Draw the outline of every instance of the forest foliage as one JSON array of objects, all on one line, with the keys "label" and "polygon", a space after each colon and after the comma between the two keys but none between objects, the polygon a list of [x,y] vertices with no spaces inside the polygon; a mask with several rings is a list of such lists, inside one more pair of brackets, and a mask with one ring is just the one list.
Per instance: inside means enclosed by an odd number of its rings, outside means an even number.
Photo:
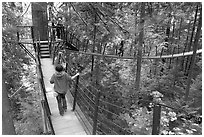
[{"label": "forest foliage", "polygon": [[[33,135],[42,133],[42,123],[40,106],[39,97],[39,89],[37,84],[36,69],[35,63],[25,52],[17,43],[9,43],[8,40],[13,40],[17,41],[17,25],[21,25],[23,21],[23,17],[21,16],[23,11],[22,7],[22,3],[18,2],[14,3],[15,2],[3,2],[2,5],[2,64],[2,71],[6,79],[5,80],[6,85],[9,99],[12,105],[6,107],[11,107],[12,113],[16,134],[21,135]],[[34,52],[31,46],[27,45],[27,47],[33,54]],[[22,31],[22,35],[31,35],[26,33],[26,31]]]},{"label": "forest foliage", "polygon": [[[145,2],[143,8],[141,8],[142,3],[138,2],[104,2],[88,3],[76,2],[72,3],[66,2],[61,2],[57,3],[47,3],[53,13],[49,15],[49,21],[56,24],[59,17],[63,17],[63,24],[67,32],[74,33],[80,41],[88,40],[88,44],[87,51],[114,55],[118,53],[121,45],[121,41],[124,40],[124,56],[134,56],[136,59],[130,60],[107,58],[93,58],[87,55],[79,55],[73,54],[71,55],[75,64],[79,64],[85,67],[84,74],[81,78],[88,80],[85,84],[89,88],[88,83],[95,83],[98,89],[108,95],[110,94],[121,97],[117,99],[112,98],[107,101],[120,105],[128,109],[134,109],[131,113],[127,113],[114,109],[107,105],[106,107],[118,114],[120,118],[104,114],[104,117],[115,122],[135,134],[151,134],[152,126],[152,111],[147,110],[152,105],[141,101],[138,106],[139,97],[175,108],[171,109],[166,107],[162,107],[160,126],[160,134],[194,134],[192,135],[202,134],[202,56],[196,55],[195,64],[192,73],[189,96],[187,101],[183,99],[185,97],[191,57],[182,57],[173,59],[155,60],[141,60],[141,69],[139,77],[139,91],[136,85],[137,69],[139,69],[137,65],[139,49],[142,53],[142,56],[155,55],[170,55],[173,53],[181,53],[184,51],[192,51],[193,47],[197,44],[199,50],[202,46],[202,36],[199,37],[198,43],[195,43],[196,35],[202,10],[202,3],[190,2],[180,2],[176,3],[162,2]],[[22,92],[12,100],[14,108],[16,124],[18,128],[19,134],[34,134],[41,129],[35,125],[40,125],[40,116],[39,107],[37,101],[37,90],[35,86],[31,89],[24,88]],[[20,87],[21,83],[25,76],[30,78],[30,84],[35,85],[35,70],[33,73],[27,73],[30,68],[33,68],[31,61],[17,45],[9,45],[5,42],[3,45],[3,67],[7,72],[8,77],[7,82],[9,89],[9,94],[11,94]],[[3,3],[3,27],[3,36],[7,39],[15,39],[16,26],[19,22],[23,19],[18,17],[18,13],[22,12],[21,6],[18,7],[16,3]],[[136,101],[132,103],[122,97],[132,97],[136,97]],[[35,127],[34,131],[27,131],[22,129],[29,126]],[[31,112],[31,106],[36,108],[35,112]],[[144,15],[141,16],[142,11]]]}]

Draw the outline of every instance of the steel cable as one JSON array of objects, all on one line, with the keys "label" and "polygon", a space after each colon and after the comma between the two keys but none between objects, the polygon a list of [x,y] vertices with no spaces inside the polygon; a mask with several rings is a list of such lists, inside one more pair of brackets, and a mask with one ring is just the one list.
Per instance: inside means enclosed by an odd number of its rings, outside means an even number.
[{"label": "steel cable", "polygon": [[[85,108],[82,108],[82,106],[78,104],[79,107],[87,120],[90,122],[90,119],[92,123],[93,122],[91,117],[88,115],[92,113],[89,112],[91,111],[85,111],[89,113],[87,114],[88,113],[84,113],[86,112],[82,110]],[[83,103],[81,103],[85,105],[86,109],[87,110],[89,110],[85,104]],[[78,99],[82,102],[84,102],[80,99],[82,98]]]},{"label": "steel cable", "polygon": [[112,112],[102,107],[99,106],[97,107],[105,111],[118,117],[121,117],[119,115]]},{"label": "steel cable", "polygon": [[106,123],[104,123],[98,119],[97,120],[98,122],[104,125],[105,125],[105,127],[116,133],[118,136],[119,134],[117,132],[110,128],[109,127]]},{"label": "steel cable", "polygon": [[100,101],[113,106],[120,108],[127,111],[131,111],[127,109],[114,104],[103,100],[101,99],[99,99]]},{"label": "steel cable", "polygon": [[[123,130],[128,132],[128,133],[132,134],[132,133],[126,130],[122,127],[109,119],[106,118],[106,117],[102,117],[113,124]],[[100,112],[99,115],[101,115]]]},{"label": "steel cable", "polygon": [[[79,92],[81,96],[82,95],[83,94],[95,105],[95,102],[87,96],[87,95],[81,92]],[[84,89],[82,89],[79,87],[82,91]],[[82,97],[83,97],[84,96],[82,96]],[[81,94],[81,93],[82,93],[82,94]]]},{"label": "steel cable", "polygon": [[79,81],[82,86],[86,89],[87,89],[87,93],[88,91],[92,96],[96,97],[96,95],[95,95],[83,84],[81,84],[83,83]]}]

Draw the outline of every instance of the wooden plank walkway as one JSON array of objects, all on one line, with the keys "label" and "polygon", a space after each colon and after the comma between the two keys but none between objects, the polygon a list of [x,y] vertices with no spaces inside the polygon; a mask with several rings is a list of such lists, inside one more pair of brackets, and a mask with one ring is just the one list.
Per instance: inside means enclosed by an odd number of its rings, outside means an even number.
[{"label": "wooden plank walkway", "polygon": [[44,81],[47,93],[48,102],[51,110],[52,115],[51,116],[52,121],[56,136],[57,135],[86,135],[86,133],[78,119],[75,114],[75,112],[71,111],[72,107],[71,108],[71,103],[70,105],[68,100],[67,102],[67,112],[65,112],[64,116],[60,116],[59,113],[57,105],[57,101],[53,94],[52,95],[53,85],[49,83],[49,81],[53,73],[55,72],[54,67],[52,64],[52,60],[48,58],[43,58],[45,59],[41,59],[43,73],[44,77]]}]

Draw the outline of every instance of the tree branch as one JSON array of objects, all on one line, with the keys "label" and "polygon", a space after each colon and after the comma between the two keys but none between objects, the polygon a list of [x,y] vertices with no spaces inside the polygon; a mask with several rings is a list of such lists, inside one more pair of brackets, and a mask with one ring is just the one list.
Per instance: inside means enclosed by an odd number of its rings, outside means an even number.
[{"label": "tree branch", "polygon": [[[125,32],[127,32],[129,35],[130,33],[117,23],[118,22],[119,22],[115,17],[114,19],[109,16],[108,15],[103,13],[100,9],[98,9],[100,14],[105,18],[106,17],[108,17],[111,21],[112,23],[116,24],[119,28]],[[118,21],[116,22],[115,20],[116,20]]]},{"label": "tree branch", "polygon": [[[96,14],[100,19],[105,26],[106,30],[110,33],[110,31],[108,27],[107,26],[107,25],[103,20],[98,13],[96,8],[91,4],[88,5],[92,5],[91,6],[94,10]],[[99,10],[99,9],[98,8],[98,10]]]},{"label": "tree branch", "polygon": [[20,17],[24,16],[27,12],[31,4],[29,4],[26,9],[25,12],[18,16],[19,17]]},{"label": "tree branch", "polygon": [[89,25],[85,22],[87,21],[84,21],[84,20],[81,16],[76,10],[74,6],[70,3],[71,6],[78,16],[83,22],[87,27]]}]

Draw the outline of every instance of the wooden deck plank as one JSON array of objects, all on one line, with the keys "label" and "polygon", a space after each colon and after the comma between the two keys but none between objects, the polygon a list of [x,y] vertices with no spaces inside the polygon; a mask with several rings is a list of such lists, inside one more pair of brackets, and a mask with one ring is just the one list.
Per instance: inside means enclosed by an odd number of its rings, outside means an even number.
[{"label": "wooden deck plank", "polygon": [[70,105],[68,100],[67,102],[67,112],[64,113],[64,116],[60,116],[57,105],[57,101],[55,97],[54,97],[52,93],[53,91],[53,85],[49,83],[49,81],[52,75],[55,71],[54,72],[54,67],[52,64],[52,60],[48,58],[43,58],[45,59],[41,59],[43,73],[45,85],[47,93],[47,97],[48,101],[51,111],[52,115],[51,116],[52,121],[56,136],[57,135],[86,135],[86,133],[78,119],[73,111],[71,110],[72,108],[71,103]]}]

